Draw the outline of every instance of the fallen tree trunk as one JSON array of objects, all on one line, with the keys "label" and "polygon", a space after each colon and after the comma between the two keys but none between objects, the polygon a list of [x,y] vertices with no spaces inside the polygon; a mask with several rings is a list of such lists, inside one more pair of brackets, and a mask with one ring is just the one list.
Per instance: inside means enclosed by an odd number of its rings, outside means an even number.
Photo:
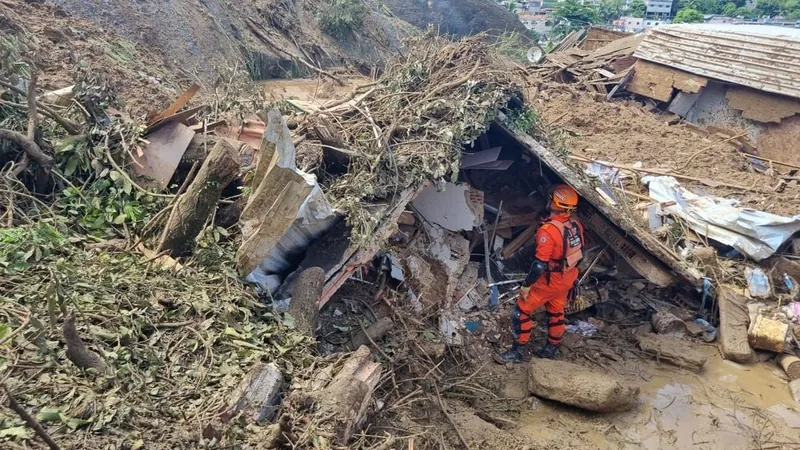
[{"label": "fallen tree trunk", "polygon": [[351,339],[349,344],[349,348],[354,350],[362,346],[369,346],[371,342],[375,342],[383,337],[387,333],[394,328],[394,323],[389,317],[383,317],[375,323],[355,334]]},{"label": "fallen tree trunk", "polygon": [[777,363],[781,366],[787,375],[791,380],[796,380],[800,379],[800,358],[792,355],[785,354],[777,356]]},{"label": "fallen tree trunk", "polygon": [[556,361],[545,359],[535,359],[530,362],[529,371],[528,389],[534,395],[591,411],[602,412],[624,411],[630,409],[635,405],[639,392],[639,387],[631,385],[622,379],[608,374],[599,372],[574,364],[562,361]]},{"label": "fallen tree trunk", "polygon": [[700,373],[707,360],[706,356],[692,348],[690,342],[655,334],[646,334],[638,337],[639,343],[639,347],[645,352],[653,356],[659,361],[663,361],[682,368],[686,368]]},{"label": "fallen tree trunk", "polygon": [[744,296],[738,294],[728,287],[722,286],[717,297],[719,307],[720,321],[718,332],[719,340],[723,355],[727,359],[740,363],[753,363],[756,359],[756,354],[749,345],[748,334],[749,315],[746,304],[747,300]]},{"label": "fallen tree trunk", "polygon": [[37,144],[31,139],[20,133],[13,131],[4,129],[0,129],[0,140],[5,140],[13,142],[19,146],[28,156],[32,160],[36,162],[41,166],[45,168],[50,168],[53,164],[53,158],[43,152]]},{"label": "fallen tree trunk", "polygon": [[366,346],[362,346],[352,354],[327,387],[310,395],[318,406],[316,416],[323,419],[320,428],[327,428],[336,435],[337,444],[344,446],[355,431],[360,425],[381,375],[381,365],[372,361],[371,351]]},{"label": "fallen tree trunk", "polygon": [[192,249],[195,239],[199,235],[216,206],[222,192],[238,173],[239,169],[238,156],[233,146],[224,141],[220,141],[215,146],[199,170],[195,178],[189,186],[183,196],[175,203],[156,249],[157,253],[165,251],[174,256],[178,256],[188,252]]},{"label": "fallen tree trunk", "polygon": [[231,395],[229,402],[220,415],[222,421],[227,422],[240,413],[247,424],[260,424],[266,421],[273,422],[279,407],[280,398],[285,387],[285,382],[281,370],[273,363],[267,364],[259,363],[253,367],[241,381]]},{"label": "fallen tree trunk", "polygon": [[325,281],[325,273],[323,269],[319,267],[313,267],[303,271],[298,277],[293,286],[289,312],[294,319],[295,328],[299,331],[313,339],[315,334],[319,312],[319,308],[317,304],[321,297]]},{"label": "fallen tree trunk", "polygon": [[658,334],[674,334],[685,335],[687,331],[687,328],[684,322],[672,313],[665,311],[661,311],[654,313],[651,319],[651,323]]}]

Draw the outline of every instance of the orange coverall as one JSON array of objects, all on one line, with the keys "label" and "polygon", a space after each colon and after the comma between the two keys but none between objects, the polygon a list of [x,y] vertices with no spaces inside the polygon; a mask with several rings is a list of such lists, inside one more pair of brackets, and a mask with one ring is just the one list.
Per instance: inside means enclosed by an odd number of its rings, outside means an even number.
[{"label": "orange coverall", "polygon": [[[578,277],[578,270],[576,266],[563,272],[558,271],[546,272],[529,288],[526,297],[521,293],[517,300],[517,307],[519,311],[519,322],[518,333],[515,337],[515,342],[523,345],[529,342],[534,325],[531,315],[543,305],[548,313],[548,342],[554,345],[559,345],[565,331],[565,316],[564,312],[568,299],[568,293],[573,287]],[[563,237],[555,226],[544,222],[536,232],[536,259],[548,262],[550,267],[557,267],[564,256]],[[577,223],[580,231],[581,243],[585,242],[582,224],[568,213],[552,213],[549,220],[559,221],[565,223],[571,219]]]}]

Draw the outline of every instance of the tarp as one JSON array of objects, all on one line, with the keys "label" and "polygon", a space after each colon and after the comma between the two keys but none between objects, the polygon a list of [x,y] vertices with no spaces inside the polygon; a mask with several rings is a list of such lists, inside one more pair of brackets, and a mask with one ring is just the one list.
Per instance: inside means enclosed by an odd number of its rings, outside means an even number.
[{"label": "tarp", "polygon": [[285,120],[276,109],[268,111],[268,121],[261,150],[255,178],[260,180],[250,197],[240,220],[243,236],[243,242],[237,255],[237,263],[241,271],[247,274],[247,279],[256,283],[261,289],[274,293],[283,281],[283,275],[291,269],[291,259],[304,251],[311,243],[336,223],[335,213],[318,184],[315,176],[297,169],[295,159],[296,151]]},{"label": "tarp", "polygon": [[674,201],[676,205],[663,207],[664,211],[687,222],[690,228],[698,234],[718,242],[732,247],[743,254],[757,261],[767,258],[777,251],[780,246],[795,233],[800,230],[800,217],[786,217],[737,206],[739,201],[698,195],[682,187],[675,178],[666,176],[647,176],[642,179],[649,187],[649,197],[662,203]]}]

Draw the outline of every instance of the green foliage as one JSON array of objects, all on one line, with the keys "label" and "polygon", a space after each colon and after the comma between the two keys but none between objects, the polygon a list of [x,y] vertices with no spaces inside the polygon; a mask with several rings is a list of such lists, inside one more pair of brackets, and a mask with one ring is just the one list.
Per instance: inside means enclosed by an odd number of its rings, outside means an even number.
[{"label": "green foliage", "polygon": [[691,9],[696,10],[704,14],[721,14],[725,4],[720,0],[688,0],[686,1],[681,1],[680,4],[681,9]]},{"label": "green foliage", "polygon": [[756,17],[756,16],[755,12],[746,7],[743,6],[736,9],[735,16],[741,16],[745,18],[752,18]]},{"label": "green foliage", "polygon": [[756,11],[758,15],[765,16],[773,17],[779,14],[783,8],[783,4],[782,0],[758,0],[756,4]]},{"label": "green foliage", "polygon": [[601,2],[597,5],[598,15],[602,22],[608,23],[622,16],[625,5],[624,0],[601,0]]},{"label": "green foliage", "polygon": [[554,13],[557,18],[564,19],[570,23],[572,27],[579,28],[584,27],[590,24],[599,22],[599,17],[598,10],[589,4],[584,4],[577,0],[566,0],[563,2],[558,3]]},{"label": "green foliage", "polygon": [[688,8],[684,8],[679,11],[678,12],[673,20],[673,23],[698,23],[703,22],[703,14],[695,9]]},{"label": "green foliage", "polygon": [[722,10],[722,14],[726,16],[733,17],[735,17],[737,12],[737,8],[736,4],[732,2],[728,2],[723,8]]},{"label": "green foliage", "polygon": [[369,9],[364,0],[325,0],[318,11],[317,16],[321,29],[328,34],[340,40],[345,38],[353,32],[362,28],[364,23],[365,16]]},{"label": "green foliage", "polygon": [[528,133],[538,130],[540,123],[540,119],[536,111],[532,108],[526,105],[519,109],[508,112],[507,117],[508,125],[515,131],[523,133]]},{"label": "green foliage", "polygon": [[41,261],[59,250],[66,242],[64,236],[51,224],[42,221],[29,225],[11,228],[0,228],[0,273],[22,272],[29,268],[31,264]]},{"label": "green foliage", "polygon": [[516,61],[520,62],[527,63],[527,52],[531,45],[530,39],[527,38],[518,32],[516,31],[506,31],[497,37],[498,51],[502,54]]},{"label": "green foliage", "polygon": [[646,11],[646,3],[642,0],[632,0],[629,6],[628,5],[628,10],[627,14],[632,17],[643,18]]}]

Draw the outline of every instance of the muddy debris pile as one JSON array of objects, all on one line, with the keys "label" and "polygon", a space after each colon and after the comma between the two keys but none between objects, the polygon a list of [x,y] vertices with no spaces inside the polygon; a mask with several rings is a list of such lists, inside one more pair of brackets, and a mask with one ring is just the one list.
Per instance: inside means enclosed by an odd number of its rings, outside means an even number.
[{"label": "muddy debris pile", "polygon": [[[636,415],[650,379],[641,366],[703,377],[713,362],[707,347],[719,346],[725,358],[745,365],[773,359],[788,381],[800,376],[797,356],[798,308],[797,219],[789,216],[797,196],[792,163],[758,153],[772,125],[753,134],[690,124],[693,112],[669,113],[682,89],[714,90],[713,80],[672,81],[669,101],[647,97],[635,88],[649,68],[635,53],[647,36],[626,37],[594,50],[576,49],[578,33],[539,64],[522,68],[479,35],[455,41],[427,33],[407,41],[405,51],[368,76],[349,70],[313,70],[318,78],[280,87],[286,95],[267,103],[264,86],[255,86],[237,72],[222,76],[211,90],[190,82],[171,90],[168,99],[126,108],[124,98],[88,73],[73,80],[53,79],[54,66],[36,59],[43,29],[29,30],[10,13],[0,24],[4,51],[0,76],[0,272],[0,344],[4,408],[0,413],[0,442],[22,448],[43,441],[52,448],[557,448],[595,448],[597,444],[568,433],[525,433],[518,420],[547,407],[588,422],[606,419],[582,411]],[[491,357],[512,343],[511,312],[534,257],[536,230],[547,213],[550,191],[562,183],[571,185],[582,197],[576,213],[586,229],[578,296],[566,307],[566,331],[557,361],[547,362],[525,353],[523,366],[500,366]],[[767,435],[784,440],[785,431],[770,425]],[[759,434],[751,440],[763,448],[775,445]],[[544,341],[547,327],[536,327],[534,342]]]}]

